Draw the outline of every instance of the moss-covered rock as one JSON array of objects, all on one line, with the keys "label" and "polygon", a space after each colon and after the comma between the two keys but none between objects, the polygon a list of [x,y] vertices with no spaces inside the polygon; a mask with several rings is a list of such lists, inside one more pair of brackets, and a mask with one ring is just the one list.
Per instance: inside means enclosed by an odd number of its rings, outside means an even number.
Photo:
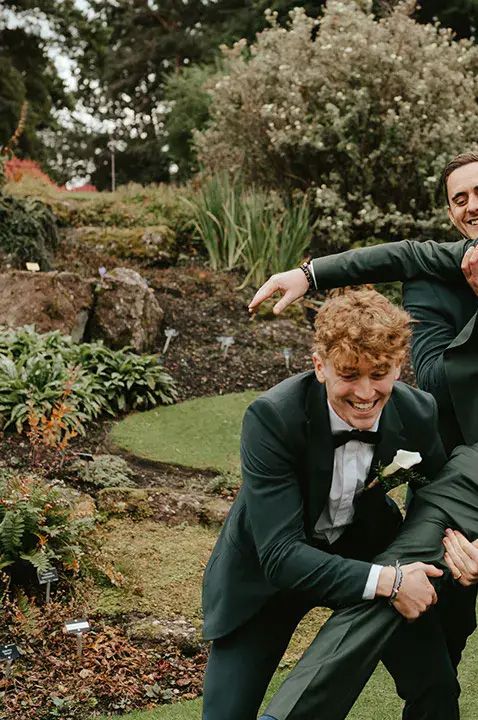
[{"label": "moss-covered rock", "polygon": [[176,236],[174,230],[166,225],[157,225],[133,227],[112,227],[90,226],[86,225],[80,228],[76,228],[72,236],[86,249],[92,247],[99,252],[105,251],[119,258],[140,260],[160,264],[173,264],[177,259]]},{"label": "moss-covered rock", "polygon": [[109,515],[130,515],[139,518],[144,518],[151,517],[153,510],[148,499],[149,491],[146,489],[119,487],[104,488],[99,491],[97,500],[98,508],[100,511]]}]

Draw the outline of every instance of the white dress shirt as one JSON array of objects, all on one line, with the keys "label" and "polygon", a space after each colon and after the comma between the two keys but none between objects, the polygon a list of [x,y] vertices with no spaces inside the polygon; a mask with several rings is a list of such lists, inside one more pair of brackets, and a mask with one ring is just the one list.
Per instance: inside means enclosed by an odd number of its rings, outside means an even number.
[{"label": "white dress shirt", "polygon": [[[334,457],[333,476],[327,504],[324,508],[315,526],[315,536],[331,544],[336,541],[353,521],[354,511],[354,499],[363,489],[372,462],[374,451],[374,446],[354,439],[335,449]],[[363,599],[374,599],[380,572],[383,566],[373,564],[363,593]],[[330,422],[332,433],[355,429],[340,418],[328,402]],[[377,431],[380,415],[370,430]]]}]

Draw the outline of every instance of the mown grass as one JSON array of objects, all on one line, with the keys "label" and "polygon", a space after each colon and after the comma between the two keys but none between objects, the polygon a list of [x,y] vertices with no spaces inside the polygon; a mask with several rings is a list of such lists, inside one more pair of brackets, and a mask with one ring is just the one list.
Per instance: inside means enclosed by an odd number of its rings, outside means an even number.
[{"label": "mown grass", "polygon": [[209,468],[224,472],[237,471],[239,464],[239,446],[242,417],[246,408],[258,394],[255,390],[241,393],[235,393],[186,401],[170,407],[159,407],[146,412],[132,414],[115,425],[111,434],[111,441],[118,447],[145,459],[203,469]]}]

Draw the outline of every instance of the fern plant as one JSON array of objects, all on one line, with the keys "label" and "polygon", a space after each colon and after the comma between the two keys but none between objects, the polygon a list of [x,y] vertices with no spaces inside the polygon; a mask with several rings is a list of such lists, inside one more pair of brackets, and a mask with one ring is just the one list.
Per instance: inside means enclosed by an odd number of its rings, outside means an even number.
[{"label": "fern plant", "polygon": [[73,517],[71,503],[67,499],[61,486],[48,483],[39,477],[17,475],[11,472],[2,471],[0,475],[0,570],[24,559],[38,570],[44,570],[53,564],[60,565],[65,569],[78,570],[83,553],[83,542],[89,534],[93,521],[89,519],[78,519]]}]

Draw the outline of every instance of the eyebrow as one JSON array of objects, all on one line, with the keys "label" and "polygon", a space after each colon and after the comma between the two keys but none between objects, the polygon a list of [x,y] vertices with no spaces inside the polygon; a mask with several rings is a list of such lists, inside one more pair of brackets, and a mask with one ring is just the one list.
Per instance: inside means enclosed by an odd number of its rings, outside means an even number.
[{"label": "eyebrow", "polygon": [[[461,197],[465,197],[469,194],[465,191],[460,191],[454,194],[452,198],[452,201],[456,201],[456,200]],[[478,185],[475,185],[473,189],[475,191],[477,191],[478,189]]]}]

